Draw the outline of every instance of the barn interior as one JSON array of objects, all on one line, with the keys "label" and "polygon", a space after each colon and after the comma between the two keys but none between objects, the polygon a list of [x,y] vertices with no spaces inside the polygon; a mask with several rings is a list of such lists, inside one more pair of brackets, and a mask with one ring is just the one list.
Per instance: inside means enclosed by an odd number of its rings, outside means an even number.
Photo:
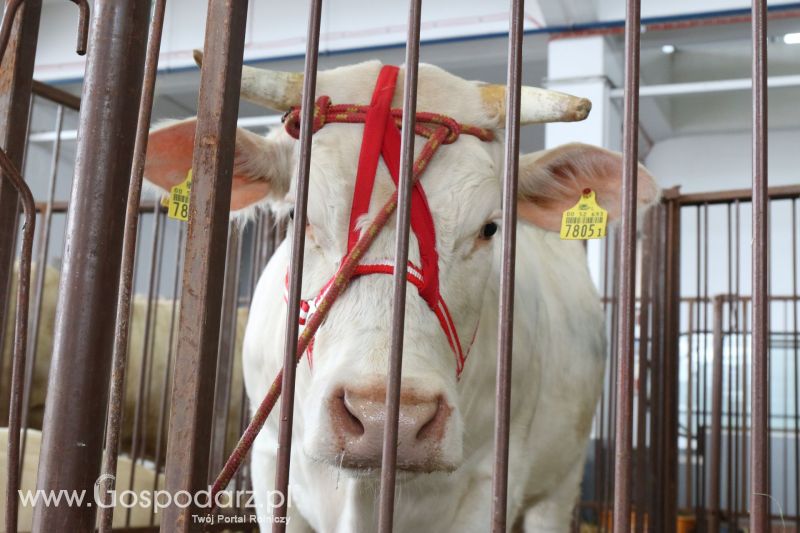
[{"label": "barn interior", "polygon": [[[638,157],[662,186],[666,206],[641,223],[639,232],[633,413],[634,494],[631,531],[666,531],[664,524],[675,522],[678,531],[750,531],[749,480],[752,308],[752,56],[751,4],[740,0],[645,0],[641,7],[641,55]],[[800,445],[798,292],[800,164],[800,2],[773,0],[768,3],[769,291],[769,510],[773,532],[800,532]],[[72,49],[80,13],[70,1],[43,0],[33,79],[42,83],[32,100],[22,174],[37,203],[38,230],[34,242],[32,354],[40,354],[27,370],[23,420],[32,430],[25,446],[38,452],[46,389],[48,349],[52,348],[55,296],[67,236],[65,232],[76,161],[80,101],[86,61]],[[522,83],[592,98],[593,112],[584,123],[525,126],[522,130],[520,152],[527,153],[578,141],[621,151],[623,131],[625,1],[619,0],[529,0],[525,4]],[[129,354],[142,354],[144,362],[128,371],[120,463],[132,488],[136,479],[159,486],[165,462],[170,380],[186,225],[163,215],[153,191],[144,190],[138,231]],[[219,470],[248,420],[239,359],[247,306],[260,272],[285,233],[286,220],[267,213],[256,221],[230,228],[215,399],[211,471]],[[507,69],[509,3],[495,0],[463,0],[456,2],[423,2],[419,58],[464,78],[505,84]],[[609,339],[603,398],[596,411],[581,492],[570,527],[577,532],[612,531],[617,330],[618,238],[613,231],[607,239],[587,241],[588,266],[604,304]],[[319,59],[320,70],[377,58],[388,65],[404,63],[407,3],[331,0],[323,4]],[[172,0],[167,3],[151,123],[197,115],[200,72],[192,51],[203,48],[207,9],[194,0]],[[243,62],[247,65],[285,71],[304,70],[308,3],[249,0]],[[0,426],[7,426],[15,294],[8,290],[8,304],[0,315]],[[238,125],[261,135],[281,125],[281,114],[241,101]],[[114,530],[157,530],[160,516],[116,511]],[[23,478],[35,484],[36,460],[25,464]],[[247,467],[235,479],[242,486],[249,484]],[[22,251],[16,238],[16,259]]]}]

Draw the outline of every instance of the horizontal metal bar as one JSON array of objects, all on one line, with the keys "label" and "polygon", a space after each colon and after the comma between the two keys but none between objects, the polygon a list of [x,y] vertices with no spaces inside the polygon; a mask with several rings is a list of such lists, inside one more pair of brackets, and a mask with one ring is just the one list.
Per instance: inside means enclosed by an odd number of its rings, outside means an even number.
[{"label": "horizontal metal bar", "polygon": [[[279,115],[267,115],[263,116],[249,117],[238,119],[237,124],[239,127],[252,129],[261,128],[269,128],[277,126],[281,124],[282,117]],[[28,141],[31,143],[50,143],[54,141],[56,137],[56,131],[46,131],[30,134]],[[68,140],[77,140],[77,130],[72,130],[65,130],[61,132],[60,137],[61,141]]]},{"label": "horizontal metal bar", "polygon": [[[678,196],[678,201],[681,206],[724,204],[733,203],[737,201],[741,201],[748,202],[752,200],[752,189],[733,189],[733,190],[686,194]],[[800,185],[789,185],[787,186],[781,186],[769,187],[767,194],[769,200],[777,200],[790,199],[800,197]]]},{"label": "horizontal metal bar", "polygon": [[[752,90],[752,81],[749,77],[739,79],[715,80],[695,82],[662,84],[642,86],[640,90],[640,97],[671,96],[681,95]],[[787,75],[785,76],[775,76],[767,78],[767,87],[772,88],[800,87],[800,75]],[[624,97],[624,88],[617,88],[609,91],[610,98],[620,99]]]},{"label": "horizontal metal bar", "polygon": [[32,86],[32,91],[35,95],[52,101],[77,111],[79,110],[81,101],[80,97],[67,92],[52,85],[47,84],[33,79]]}]

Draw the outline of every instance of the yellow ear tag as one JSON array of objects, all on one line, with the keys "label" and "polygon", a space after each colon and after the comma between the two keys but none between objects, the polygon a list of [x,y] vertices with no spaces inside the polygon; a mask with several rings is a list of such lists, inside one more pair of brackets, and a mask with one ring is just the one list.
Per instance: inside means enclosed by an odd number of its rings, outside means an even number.
[{"label": "yellow ear tag", "polygon": [[560,234],[561,240],[579,240],[598,239],[606,236],[607,216],[607,211],[597,204],[595,192],[588,188],[583,190],[581,197],[576,205],[563,212]]},{"label": "yellow ear tag", "polygon": [[187,221],[188,217],[192,179],[192,171],[190,168],[185,179],[185,180],[171,188],[168,199],[168,216],[176,220]]}]

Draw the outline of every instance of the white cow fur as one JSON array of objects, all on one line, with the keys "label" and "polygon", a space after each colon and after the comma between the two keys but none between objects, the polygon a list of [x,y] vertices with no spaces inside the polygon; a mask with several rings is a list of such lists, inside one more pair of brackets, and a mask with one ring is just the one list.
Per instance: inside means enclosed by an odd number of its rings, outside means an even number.
[{"label": "white cow fur", "polygon": [[[404,376],[433,391],[445,390],[461,417],[454,417],[445,446],[458,469],[451,473],[400,475],[395,514],[395,531],[485,531],[489,525],[492,464],[500,252],[500,240],[475,244],[474,235],[486,220],[499,215],[500,140],[488,144],[463,135],[458,144],[440,149],[422,179],[435,218],[440,262],[442,291],[454,315],[462,341],[467,343],[480,310],[479,329],[460,382],[455,383],[453,357],[434,318],[413,289],[409,290]],[[525,531],[565,531],[578,491],[593,412],[600,393],[604,366],[603,314],[588,273],[583,245],[560,240],[557,234],[519,222],[513,374],[509,500],[510,524],[523,515]],[[291,480],[293,529],[348,532],[374,530],[378,481],[376,475],[350,475],[318,459],[328,431],[323,409],[325,395],[336,385],[384,379],[387,360],[390,278],[375,276],[355,282],[340,300],[316,338],[314,371],[302,363],[298,372]],[[362,128],[330,125],[315,133],[309,211],[311,239],[306,252],[304,297],[311,297],[333,271],[342,249]],[[251,308],[244,349],[245,382],[253,405],[259,404],[281,363],[285,311],[281,298],[288,259],[288,245],[283,244],[262,275]],[[490,126],[474,90],[465,90],[461,81],[433,67],[422,66],[420,80],[418,109],[444,112],[465,123]],[[335,102],[368,102],[378,65],[372,63],[321,76],[318,94],[329,94]],[[277,416],[272,416],[258,438],[253,455],[253,479],[262,514],[267,516],[265,496],[272,486],[277,440]],[[393,188],[382,163],[370,211],[374,214]],[[370,258],[392,257],[392,223],[368,254]],[[411,257],[418,253],[412,238]],[[417,152],[425,141],[417,139]]]},{"label": "white cow fur", "polygon": [[[592,416],[603,382],[604,348],[602,308],[587,271],[585,253],[580,243],[560,241],[559,236],[521,222],[518,226],[518,245],[512,397],[509,515],[512,522],[524,511],[525,531],[565,531],[578,491]],[[455,473],[399,477],[395,515],[395,531],[487,531],[489,522],[492,469],[496,338],[499,285],[500,247],[495,246],[490,277],[484,292],[480,328],[458,387],[464,428],[464,463]],[[378,484],[375,477],[349,477],[331,466],[309,459],[302,449],[302,436],[309,430],[303,407],[296,409],[290,490],[295,508],[290,517],[297,532],[309,526],[318,531],[370,531],[376,522],[375,503]],[[285,307],[276,314],[273,302],[280,300],[290,247],[284,242],[261,277],[251,308],[251,318],[245,336],[245,380],[251,398],[262,398],[280,363],[279,358]],[[257,439],[252,461],[254,485],[258,499],[272,489],[277,433],[277,417],[272,416]],[[298,369],[296,397],[302,406],[310,394],[312,372],[304,362]]]},{"label": "white cow fur", "polygon": [[[460,381],[456,381],[454,357],[435,317],[413,287],[408,289],[402,384],[443,398],[452,409],[439,455],[443,471],[426,474],[399,471],[395,507],[395,532],[466,532],[488,530],[490,519],[500,253],[501,234],[488,241],[478,238],[485,223],[499,220],[503,137],[500,121],[482,104],[480,86],[429,65],[420,65],[417,110],[447,114],[462,123],[496,129],[498,138],[488,143],[467,135],[437,151],[422,179],[436,228],[441,293],[448,304],[463,345],[478,331]],[[551,175],[534,155],[521,161],[520,190],[538,197],[539,204],[526,197],[521,204],[544,229],[522,221],[518,222],[509,487],[509,524],[521,524],[527,532],[566,531],[578,491],[593,413],[603,382],[605,339],[600,299],[590,280],[582,243],[561,241],[551,222],[566,208],[546,209],[559,196],[574,205],[581,189],[567,177]],[[385,384],[390,340],[392,277],[375,275],[355,280],[341,296],[316,335],[313,371],[305,361],[298,367],[290,485],[289,531],[358,532],[375,530],[379,473],[338,468],[339,453],[326,411],[330,396],[343,388]],[[345,250],[354,178],[363,130],[361,125],[329,124],[313,135],[303,298],[313,297],[333,274]],[[262,273],[252,303],[243,348],[245,384],[253,409],[261,402],[282,363],[286,309],[283,296],[291,233]],[[281,210],[293,202],[294,166],[299,145],[281,129],[260,140],[240,132],[234,174],[249,180],[264,180],[271,190],[265,201]],[[330,96],[333,103],[369,103],[380,63],[370,62],[319,73],[316,94]],[[277,446],[278,416],[273,412],[256,441],[252,455],[252,476],[262,528],[268,530]],[[603,193],[610,214],[618,205],[618,158],[604,166],[577,156],[568,174],[605,173],[579,182]],[[358,224],[363,229],[395,189],[384,163],[380,162],[369,212]],[[393,258],[395,222],[393,218],[375,240],[363,263]],[[172,168],[173,177],[185,174],[188,154]],[[648,176],[643,187],[650,203],[657,196]],[[410,259],[418,264],[417,240],[411,236]],[[398,87],[392,107],[401,107],[402,92]],[[421,150],[425,139],[417,136],[416,153]],[[169,162],[161,153],[153,162]]]}]

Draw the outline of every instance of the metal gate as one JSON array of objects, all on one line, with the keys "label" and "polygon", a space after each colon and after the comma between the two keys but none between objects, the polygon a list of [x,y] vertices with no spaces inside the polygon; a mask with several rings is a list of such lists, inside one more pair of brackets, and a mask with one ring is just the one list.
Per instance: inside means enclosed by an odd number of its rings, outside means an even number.
[{"label": "metal gate", "polygon": [[[57,313],[39,470],[39,489],[91,489],[100,472],[115,473],[120,442],[127,355],[137,234],[149,221],[152,250],[138,252],[150,272],[140,372],[135,377],[139,394],[133,416],[131,484],[149,432],[156,431],[154,484],[163,458],[166,489],[172,492],[201,490],[214,478],[226,454],[226,430],[238,308],[252,289],[255,277],[281,236],[272,234],[269,215],[243,231],[231,229],[228,218],[233,150],[232,139],[238,107],[247,1],[209,0],[196,137],[192,169],[196,180],[185,244],[177,246],[171,298],[168,367],[159,375],[152,363],[161,265],[168,254],[163,245],[167,224],[159,205],[140,206],[141,186],[165,1],[148,2],[119,0],[95,2],[90,24],[84,2],[79,2],[89,31],[89,57],[80,108],[75,176],[66,219],[66,246],[57,308],[81,311]],[[766,152],[766,1],[753,1],[753,110],[752,271],[751,294],[743,296],[735,284],[722,297],[702,290],[709,262],[697,253],[697,295],[682,299],[685,215],[697,210],[697,249],[703,250],[710,206],[720,203],[734,207],[736,228],[744,227],[739,208],[750,196],[744,193],[696,198],[671,193],[648,217],[641,257],[637,262],[637,180],[640,1],[628,0],[625,33],[624,147],[622,223],[606,254],[614,260],[605,285],[612,340],[609,381],[596,423],[594,497],[576,508],[575,528],[588,507],[598,525],[616,531],[674,531],[682,509],[698,509],[697,518],[713,532],[719,523],[749,522],[752,531],[770,531],[770,306],[783,306],[797,389],[797,267],[793,294],[779,297],[768,292],[769,245]],[[26,418],[36,341],[35,333],[40,306],[50,220],[59,212],[52,198],[37,208],[21,175],[41,0],[6,1],[0,44],[3,60],[0,112],[3,179],[0,183],[0,302],[9,301],[17,235],[21,243],[10,387],[7,530],[16,530],[21,425]],[[506,531],[512,327],[524,0],[510,1],[502,261],[493,490],[491,495],[493,531]],[[401,173],[399,192],[391,357],[380,500],[379,531],[391,531],[395,493],[396,450],[408,243],[421,0],[409,1]],[[277,490],[287,493],[296,355],[291,341],[285,348]],[[94,507],[36,508],[34,531],[94,529]],[[302,103],[307,110],[314,104],[322,0],[311,0]],[[302,115],[294,225],[305,227],[312,120]],[[297,230],[291,243],[287,337],[297,330],[305,232]],[[163,395],[153,431],[147,428],[150,383],[171,376],[172,392]],[[192,508],[168,508],[160,518],[163,531],[193,530]],[[775,195],[791,200],[794,230],[797,189]],[[101,511],[101,531],[111,530],[111,511]],[[43,228],[36,254],[32,255],[34,224]],[[39,267],[31,283],[30,267],[35,258]],[[797,406],[793,429],[797,457]],[[24,214],[19,232],[17,221],[20,203]],[[677,401],[686,389],[685,409]],[[723,471],[728,495],[721,494]],[[164,421],[172,415],[167,436]]]}]

